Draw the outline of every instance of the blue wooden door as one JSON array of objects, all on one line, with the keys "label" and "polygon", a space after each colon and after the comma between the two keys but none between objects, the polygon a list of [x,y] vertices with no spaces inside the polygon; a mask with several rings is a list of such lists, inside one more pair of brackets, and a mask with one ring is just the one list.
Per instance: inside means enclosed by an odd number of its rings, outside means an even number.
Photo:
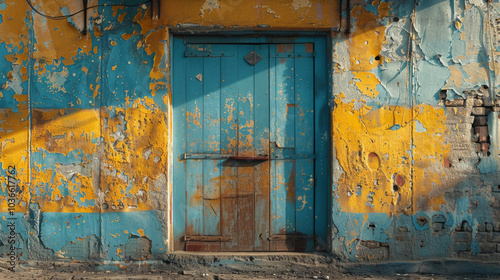
[{"label": "blue wooden door", "polygon": [[[173,99],[174,115],[174,228],[175,248],[190,251],[305,251],[322,250],[319,240],[326,240],[326,216],[322,214],[320,223],[317,217],[315,181],[317,169],[315,165],[318,146],[315,142],[317,115],[315,111],[314,44],[210,44],[190,43],[177,39],[174,43],[174,95]],[[318,233],[323,235],[318,239]]]}]

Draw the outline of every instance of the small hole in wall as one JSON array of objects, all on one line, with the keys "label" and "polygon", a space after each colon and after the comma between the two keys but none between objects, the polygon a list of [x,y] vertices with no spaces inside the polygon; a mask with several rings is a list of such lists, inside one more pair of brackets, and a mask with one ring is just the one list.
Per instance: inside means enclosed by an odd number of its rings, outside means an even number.
[{"label": "small hole in wall", "polygon": [[490,87],[487,85],[483,85],[481,86],[485,89],[488,89]]},{"label": "small hole in wall", "polygon": [[460,162],[463,160],[460,158],[457,160]]},{"label": "small hole in wall", "polygon": [[398,22],[399,21],[399,17],[394,17],[393,20],[394,22]]},{"label": "small hole in wall", "polygon": [[500,190],[500,185],[497,185],[497,190]]},{"label": "small hole in wall", "polygon": [[393,190],[394,192],[398,192],[399,190],[399,186],[395,184],[393,186]]},{"label": "small hole in wall", "polygon": [[380,55],[377,55],[375,58],[375,60],[379,61],[381,59]]}]

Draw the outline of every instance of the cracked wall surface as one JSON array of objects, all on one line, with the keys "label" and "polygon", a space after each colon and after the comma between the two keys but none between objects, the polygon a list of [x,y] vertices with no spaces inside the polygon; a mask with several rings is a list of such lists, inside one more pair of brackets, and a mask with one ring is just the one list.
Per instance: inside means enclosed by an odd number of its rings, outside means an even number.
[{"label": "cracked wall surface", "polygon": [[[171,188],[169,154],[175,135],[171,135],[170,30],[195,32],[218,31],[326,31],[329,41],[331,164],[331,195],[329,253],[350,260],[414,260],[439,257],[490,259],[500,257],[500,189],[498,184],[499,152],[499,104],[497,100],[500,84],[496,77],[500,70],[500,1],[453,0],[349,1],[300,0],[280,1],[227,1],[223,0],[161,1],[159,20],[152,20],[152,7],[139,1],[125,1],[129,6],[101,6],[89,9],[85,20],[83,12],[65,20],[51,20],[35,14],[24,0],[0,2],[0,216],[0,254],[8,255],[9,218],[16,220],[16,250],[21,260],[31,259],[118,260],[163,259],[171,248]],[[36,8],[43,13],[56,16],[67,15],[83,9],[79,1],[52,1],[37,1]],[[9,186],[15,186],[14,215],[9,214]],[[88,6],[116,3],[108,0],[90,0]]]}]

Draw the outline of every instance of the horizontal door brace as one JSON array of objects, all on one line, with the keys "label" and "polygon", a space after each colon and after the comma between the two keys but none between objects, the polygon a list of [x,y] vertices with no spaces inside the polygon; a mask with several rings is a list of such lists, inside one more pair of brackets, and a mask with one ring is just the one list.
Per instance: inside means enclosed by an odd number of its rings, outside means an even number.
[{"label": "horizontal door brace", "polygon": [[211,242],[228,242],[232,241],[233,237],[229,236],[184,236],[184,241],[192,241]]},{"label": "horizontal door brace", "polygon": [[265,155],[252,157],[250,156],[240,156],[229,154],[222,154],[200,153],[195,153],[191,154],[185,153],[181,156],[181,160],[196,159],[220,159],[241,160],[250,160],[260,161],[269,160],[269,156]]},{"label": "horizontal door brace", "polygon": [[310,240],[315,240],[317,236],[313,235],[294,234],[289,234],[291,235],[271,235],[269,238],[270,241],[289,240],[299,240],[303,239]]}]

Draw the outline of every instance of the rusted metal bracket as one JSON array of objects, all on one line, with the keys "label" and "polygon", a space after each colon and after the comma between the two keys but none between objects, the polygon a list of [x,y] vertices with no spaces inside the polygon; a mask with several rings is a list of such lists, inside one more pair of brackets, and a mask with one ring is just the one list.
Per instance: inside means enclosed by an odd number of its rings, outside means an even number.
[{"label": "rusted metal bracket", "polygon": [[228,242],[232,241],[233,237],[227,236],[184,236],[184,240],[185,242],[190,241],[212,242]]}]

